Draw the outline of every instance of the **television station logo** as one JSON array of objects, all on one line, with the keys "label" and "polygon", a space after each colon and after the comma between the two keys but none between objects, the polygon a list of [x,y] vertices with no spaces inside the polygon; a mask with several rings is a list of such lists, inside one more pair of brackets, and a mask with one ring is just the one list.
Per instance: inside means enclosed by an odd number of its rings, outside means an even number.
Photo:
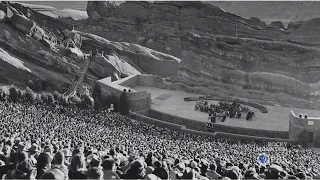
[{"label": "television station logo", "polygon": [[265,153],[260,153],[257,158],[258,163],[262,164],[263,165],[269,164],[269,160],[270,160],[269,156]]},{"label": "television station logo", "polygon": [[287,151],[287,147],[288,143],[286,142],[267,142],[269,143],[265,146],[261,147],[257,147],[256,146],[255,151],[260,153],[277,152],[285,152]]}]

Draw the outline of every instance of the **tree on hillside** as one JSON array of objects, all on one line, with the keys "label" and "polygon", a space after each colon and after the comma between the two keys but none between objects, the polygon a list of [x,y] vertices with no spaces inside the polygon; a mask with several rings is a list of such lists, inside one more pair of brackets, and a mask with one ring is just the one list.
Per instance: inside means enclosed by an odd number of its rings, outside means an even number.
[{"label": "tree on hillside", "polygon": [[119,103],[119,108],[120,114],[124,115],[128,115],[129,113],[129,106],[127,94],[126,92],[122,92],[121,96],[120,94]]},{"label": "tree on hillside", "polygon": [[0,90],[0,101],[5,101],[5,97],[6,97],[5,93],[1,87]]},{"label": "tree on hillside", "polygon": [[92,108],[94,104],[95,103],[91,100],[93,99],[91,98],[87,95],[82,95],[81,98],[83,102],[83,104],[85,107],[86,108]]},{"label": "tree on hillside", "polygon": [[51,93],[47,93],[47,97],[48,101],[49,104],[53,104],[55,100],[53,95]]},{"label": "tree on hillside", "polygon": [[18,94],[17,90],[15,86],[12,86],[9,90],[9,97],[11,101],[16,102],[17,102],[18,98]]},{"label": "tree on hillside", "polygon": [[22,102],[21,101],[23,100],[23,92],[19,89],[17,89],[17,97],[18,101]]},{"label": "tree on hillside", "polygon": [[28,87],[27,87],[26,91],[25,96],[27,102],[34,103],[34,102],[36,99],[37,98],[35,92],[34,94],[33,90]]}]

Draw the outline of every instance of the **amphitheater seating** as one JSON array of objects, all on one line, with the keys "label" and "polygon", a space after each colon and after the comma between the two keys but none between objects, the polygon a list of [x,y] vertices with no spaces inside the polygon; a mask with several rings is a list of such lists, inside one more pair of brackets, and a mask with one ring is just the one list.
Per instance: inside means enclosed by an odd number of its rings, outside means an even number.
[{"label": "amphitheater seating", "polygon": [[253,102],[240,99],[234,98],[229,98],[223,97],[225,98],[219,97],[218,97],[207,95],[209,96],[197,96],[199,97],[194,96],[192,97],[188,97],[184,98],[184,101],[188,102],[189,101],[209,100],[222,101],[231,101],[231,102],[235,100],[239,102],[241,104],[249,106],[255,108],[259,110],[263,113],[268,113],[268,109],[264,106]]}]

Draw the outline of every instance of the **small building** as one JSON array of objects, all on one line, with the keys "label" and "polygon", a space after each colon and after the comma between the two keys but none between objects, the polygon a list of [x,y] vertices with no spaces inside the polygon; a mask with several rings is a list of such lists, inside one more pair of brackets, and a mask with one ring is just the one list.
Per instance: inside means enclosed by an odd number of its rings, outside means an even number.
[{"label": "small building", "polygon": [[291,111],[289,115],[289,138],[292,139],[297,139],[301,138],[303,132],[306,132],[307,139],[306,139],[308,146],[320,147],[320,117],[310,117],[306,114],[295,115],[293,111]]}]

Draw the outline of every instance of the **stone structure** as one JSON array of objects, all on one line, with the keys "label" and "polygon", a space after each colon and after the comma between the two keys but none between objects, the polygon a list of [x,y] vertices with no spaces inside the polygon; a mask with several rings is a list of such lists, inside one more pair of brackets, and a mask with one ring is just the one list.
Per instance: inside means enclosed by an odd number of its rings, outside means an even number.
[{"label": "stone structure", "polygon": [[297,139],[301,138],[303,132],[306,130],[307,136],[307,141],[308,145],[318,147],[320,147],[320,117],[308,117],[308,115],[304,114],[298,115],[298,116],[293,113],[293,110],[289,115],[289,138],[292,139]]},{"label": "stone structure", "polygon": [[125,90],[126,90],[128,99],[129,106],[129,110],[134,111],[132,112],[140,111],[148,109],[150,109],[151,101],[151,93],[147,93],[147,91],[139,91],[139,92],[133,89],[132,88],[139,85],[139,78],[143,79],[144,75],[139,74],[137,75],[129,76],[129,77],[116,81],[112,82],[110,77],[103,79],[97,81],[97,82],[101,88],[101,90],[102,94],[107,95],[114,94],[118,97],[120,97],[121,93]]}]

